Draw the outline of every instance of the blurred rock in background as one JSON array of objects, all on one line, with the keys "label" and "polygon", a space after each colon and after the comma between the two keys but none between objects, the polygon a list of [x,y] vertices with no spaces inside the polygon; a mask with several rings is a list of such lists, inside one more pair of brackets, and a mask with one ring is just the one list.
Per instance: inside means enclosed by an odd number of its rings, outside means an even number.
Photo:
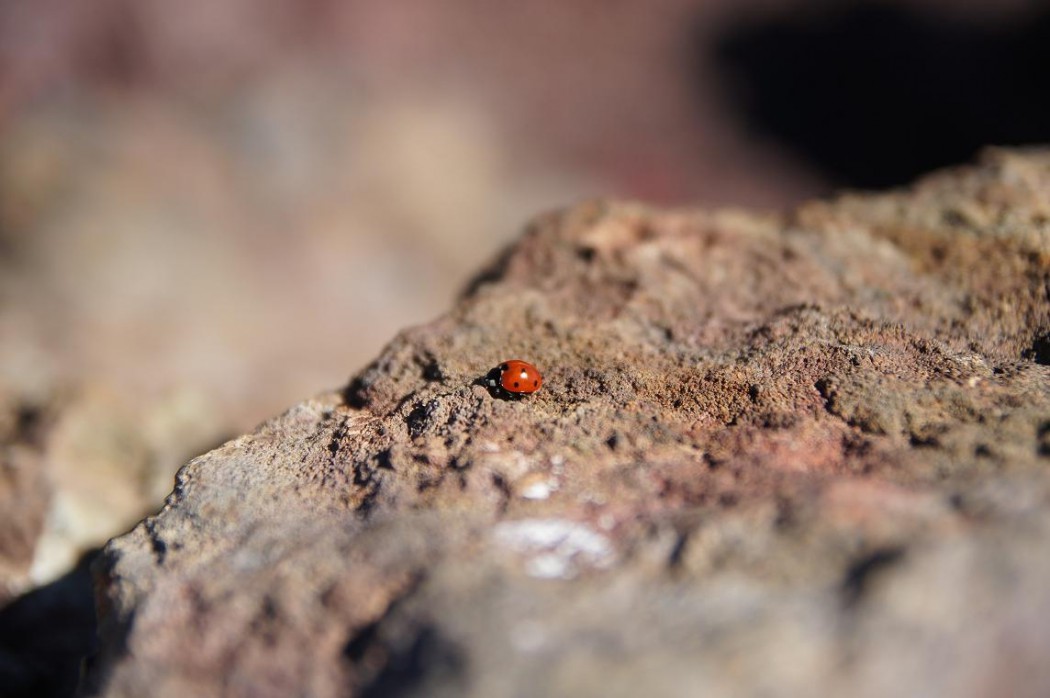
[{"label": "blurred rock in background", "polygon": [[[483,2],[279,1],[273,3],[135,0],[0,3],[0,603],[65,577],[82,555],[159,505],[179,464],[310,394],[341,383],[399,330],[446,309],[475,269],[503,248],[534,213],[598,194],[662,202],[778,207],[843,185],[881,184],[966,157],[984,143],[1039,139],[1046,112],[1044,19],[1019,0],[981,7],[953,0],[914,0],[844,9],[798,0],[657,0],[649,3],[555,2],[495,5]],[[985,84],[1004,84],[998,71],[1012,76],[998,95],[1028,94],[968,120]],[[989,71],[966,79],[943,80],[966,54]],[[907,127],[933,100],[950,105],[912,134]],[[926,45],[938,47],[939,61],[922,61]]]}]

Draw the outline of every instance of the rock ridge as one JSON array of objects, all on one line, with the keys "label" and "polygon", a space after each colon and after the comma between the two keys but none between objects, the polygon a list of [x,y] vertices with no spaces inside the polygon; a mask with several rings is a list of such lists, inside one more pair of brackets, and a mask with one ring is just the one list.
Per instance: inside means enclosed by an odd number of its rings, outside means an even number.
[{"label": "rock ridge", "polygon": [[[86,676],[84,694],[113,696],[636,695],[1042,695],[1050,690],[1050,555],[1050,433],[1050,152],[994,150],[973,166],[931,175],[908,189],[808,203],[786,214],[655,209],[637,204],[595,201],[541,217],[434,322],[402,332],[343,389],[321,394],[183,466],[163,509],[106,546],[96,566],[102,645]],[[493,394],[479,379],[511,356],[528,359],[544,372],[544,389],[520,401]]]}]

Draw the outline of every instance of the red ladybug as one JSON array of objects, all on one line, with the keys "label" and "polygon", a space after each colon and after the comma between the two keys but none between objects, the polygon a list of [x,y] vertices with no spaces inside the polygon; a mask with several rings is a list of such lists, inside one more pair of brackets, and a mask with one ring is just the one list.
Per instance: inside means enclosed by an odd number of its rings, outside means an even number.
[{"label": "red ladybug", "polygon": [[540,389],[544,380],[536,367],[524,361],[518,360],[509,360],[502,363],[490,373],[489,383],[493,387],[498,386],[508,393],[515,395],[521,395],[533,393]]}]

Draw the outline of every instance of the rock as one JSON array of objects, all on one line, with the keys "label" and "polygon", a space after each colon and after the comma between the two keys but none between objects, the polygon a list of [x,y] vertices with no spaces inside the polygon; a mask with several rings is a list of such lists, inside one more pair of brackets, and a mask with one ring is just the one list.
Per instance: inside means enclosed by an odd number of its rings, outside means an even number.
[{"label": "rock", "polygon": [[52,493],[42,464],[40,442],[45,429],[43,412],[40,408],[16,401],[6,392],[0,391],[0,607],[30,585],[30,571],[37,542],[45,527],[45,519]]},{"label": "rock", "polygon": [[200,422],[209,413],[190,397],[177,395],[132,409],[119,394],[100,385],[55,390],[36,398],[13,391],[0,391],[0,518],[0,583],[14,593],[52,582],[70,571],[84,553],[101,545],[114,532],[128,529],[164,497],[157,488],[168,487],[175,459],[185,459],[194,449],[218,441],[213,427]]},{"label": "rock", "polygon": [[176,394],[132,410],[117,392],[85,384],[78,388],[50,389],[35,395],[0,385],[0,696],[71,696],[79,678],[81,658],[93,648],[96,626],[89,561],[108,537],[133,525],[164,496],[157,493],[158,482],[169,483],[178,461],[218,440],[198,401]]},{"label": "rock", "polygon": [[[401,333],[345,390],[315,397],[183,467],[163,509],[107,545],[95,567],[102,640],[83,689],[105,696],[670,695],[1047,695],[1050,687],[1050,433],[1050,152],[994,151],[976,167],[935,175],[904,191],[808,204],[784,216],[738,212],[666,211],[598,201],[542,218],[441,319]],[[506,358],[525,358],[544,371],[544,389],[524,399],[505,399],[486,388],[480,378]]]}]

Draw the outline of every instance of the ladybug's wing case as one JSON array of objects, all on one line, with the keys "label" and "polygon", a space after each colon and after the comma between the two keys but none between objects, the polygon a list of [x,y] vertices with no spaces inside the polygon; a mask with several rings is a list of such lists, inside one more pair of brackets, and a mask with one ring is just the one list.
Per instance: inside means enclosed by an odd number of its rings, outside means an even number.
[{"label": "ladybug's wing case", "polygon": [[508,392],[518,394],[533,393],[542,385],[542,379],[537,369],[529,363],[519,360],[509,360],[504,362],[499,366],[500,376],[500,386]]},{"label": "ladybug's wing case", "polygon": [[501,375],[501,386],[509,392],[518,393],[532,393],[539,389],[542,382],[539,372],[534,366],[526,362],[518,360],[504,362],[505,368]]}]

